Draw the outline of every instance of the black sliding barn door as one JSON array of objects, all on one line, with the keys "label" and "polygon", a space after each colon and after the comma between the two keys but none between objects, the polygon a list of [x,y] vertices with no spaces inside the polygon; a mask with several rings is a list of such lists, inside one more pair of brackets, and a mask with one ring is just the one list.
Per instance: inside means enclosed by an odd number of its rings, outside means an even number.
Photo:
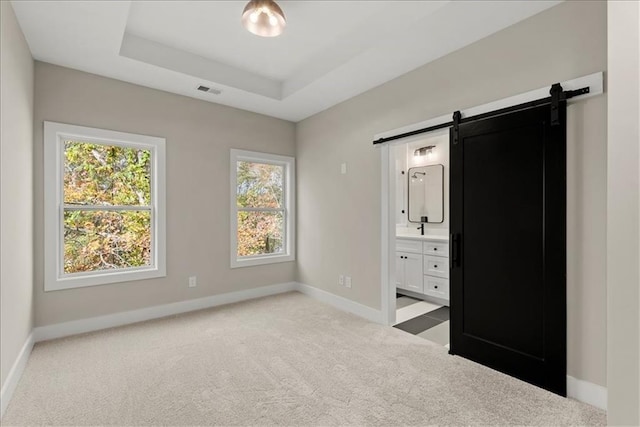
[{"label": "black sliding barn door", "polygon": [[450,279],[451,311],[451,353],[473,360],[566,397],[566,240],[565,236],[566,186],[566,102],[561,102],[559,108],[559,124],[550,126],[551,107],[546,105],[458,125],[457,139],[455,127],[451,129],[450,204],[452,246]]}]

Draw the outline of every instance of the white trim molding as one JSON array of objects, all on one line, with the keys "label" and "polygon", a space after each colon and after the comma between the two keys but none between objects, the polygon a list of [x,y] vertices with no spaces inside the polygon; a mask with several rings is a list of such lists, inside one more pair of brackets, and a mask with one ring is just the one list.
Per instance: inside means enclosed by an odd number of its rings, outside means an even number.
[{"label": "white trim molding", "polygon": [[382,312],[314,287],[295,282],[289,282],[250,289],[184,301],[95,317],[54,324],[35,328],[33,333],[35,342],[39,342],[73,335],[96,331],[174,315],[267,296],[293,291],[297,291],[346,312],[352,313],[370,321],[382,324]]},{"label": "white trim molding", "polygon": [[396,282],[395,247],[395,235],[396,231],[394,202],[396,199],[396,190],[395,185],[393,185],[395,173],[395,151],[391,148],[394,144],[383,144],[380,150],[381,156],[381,246],[381,307],[383,316],[382,323],[389,326],[394,325],[396,321],[396,288],[393,284]]},{"label": "white trim molding", "polygon": [[607,411],[607,388],[593,383],[578,379],[568,375],[567,378],[567,397],[589,404],[603,410]]},{"label": "white trim molding", "polygon": [[[230,156],[230,268],[245,267],[291,261],[295,261],[296,204],[295,200],[296,190],[295,175],[295,157],[285,156],[259,152],[231,149]],[[238,208],[237,201],[237,162],[247,162],[276,165],[283,167],[283,206],[276,209],[258,207],[248,208]],[[238,256],[238,210],[282,212],[284,219],[284,236],[283,243],[284,249],[282,253],[278,253],[246,256]]]},{"label": "white trim molding", "polygon": [[288,282],[239,291],[183,301],[101,316],[65,322],[46,326],[36,327],[34,331],[35,342],[37,342],[126,325],[169,316],[218,306],[282,293],[297,290],[297,284],[293,282]]},{"label": "white trim molding", "polygon": [[383,314],[381,310],[377,310],[373,308],[366,306],[348,299],[308,285],[300,283],[297,284],[298,291],[317,300],[330,305],[340,310],[351,313],[370,321],[380,324],[384,324]]},{"label": "white trim molding", "polygon": [[[166,156],[165,138],[44,121],[44,209],[45,213],[44,242],[44,271],[45,275],[44,286],[45,292],[74,288],[153,278],[166,276]],[[103,145],[149,150],[151,154],[151,199],[149,205],[133,207],[92,205],[87,205],[86,210],[149,210],[151,219],[151,265],[143,267],[124,268],[68,274],[64,270],[64,262],[63,221],[65,210],[70,207],[64,203],[64,163],[65,141],[69,139]]]},{"label": "white trim molding", "polygon": [[15,391],[19,381],[21,378],[35,342],[33,332],[28,336],[15,361],[4,383],[0,392],[0,418],[3,416]]}]

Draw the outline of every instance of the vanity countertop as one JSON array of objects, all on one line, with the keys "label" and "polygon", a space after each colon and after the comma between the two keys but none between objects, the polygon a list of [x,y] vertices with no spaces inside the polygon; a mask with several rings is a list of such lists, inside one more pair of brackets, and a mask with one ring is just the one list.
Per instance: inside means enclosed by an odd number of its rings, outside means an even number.
[{"label": "vanity countertop", "polygon": [[416,240],[421,241],[438,241],[449,242],[449,236],[445,235],[425,235],[413,234],[397,233],[396,236],[397,239]]}]

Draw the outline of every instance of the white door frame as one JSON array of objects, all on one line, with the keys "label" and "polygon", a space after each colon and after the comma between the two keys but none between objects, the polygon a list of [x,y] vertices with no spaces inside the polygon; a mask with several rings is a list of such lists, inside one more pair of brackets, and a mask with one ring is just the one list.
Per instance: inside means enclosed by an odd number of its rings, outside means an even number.
[{"label": "white door frame", "polygon": [[395,290],[395,250],[392,250],[395,232],[395,224],[391,201],[395,200],[395,185],[392,185],[393,181],[393,172],[392,161],[395,165],[395,152],[391,148],[391,144],[384,144],[381,148],[381,223],[381,299],[382,324],[389,326],[395,324],[396,317]]},{"label": "white door frame", "polygon": [[[393,325],[395,321],[396,310],[395,303],[395,220],[394,209],[391,202],[395,200],[395,185],[394,181],[395,153],[391,147],[399,144],[403,144],[424,138],[426,134],[421,134],[379,145],[381,160],[381,299],[382,324]],[[549,96],[550,82],[548,86],[478,106],[462,110],[462,117],[468,117],[524,103]],[[603,72],[598,72],[593,74],[562,82],[563,90],[575,90],[587,86],[591,89],[588,94],[577,96],[567,101],[571,103],[603,93]],[[373,135],[375,140],[452,121],[452,113],[443,116]]]}]

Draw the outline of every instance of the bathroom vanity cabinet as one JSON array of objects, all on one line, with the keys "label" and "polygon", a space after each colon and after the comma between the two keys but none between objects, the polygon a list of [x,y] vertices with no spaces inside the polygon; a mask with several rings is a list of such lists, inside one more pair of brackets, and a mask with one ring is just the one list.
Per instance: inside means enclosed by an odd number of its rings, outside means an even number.
[{"label": "bathroom vanity cabinet", "polygon": [[436,298],[449,301],[449,242],[447,238],[438,236],[413,236],[409,237],[396,237],[396,288]]}]

